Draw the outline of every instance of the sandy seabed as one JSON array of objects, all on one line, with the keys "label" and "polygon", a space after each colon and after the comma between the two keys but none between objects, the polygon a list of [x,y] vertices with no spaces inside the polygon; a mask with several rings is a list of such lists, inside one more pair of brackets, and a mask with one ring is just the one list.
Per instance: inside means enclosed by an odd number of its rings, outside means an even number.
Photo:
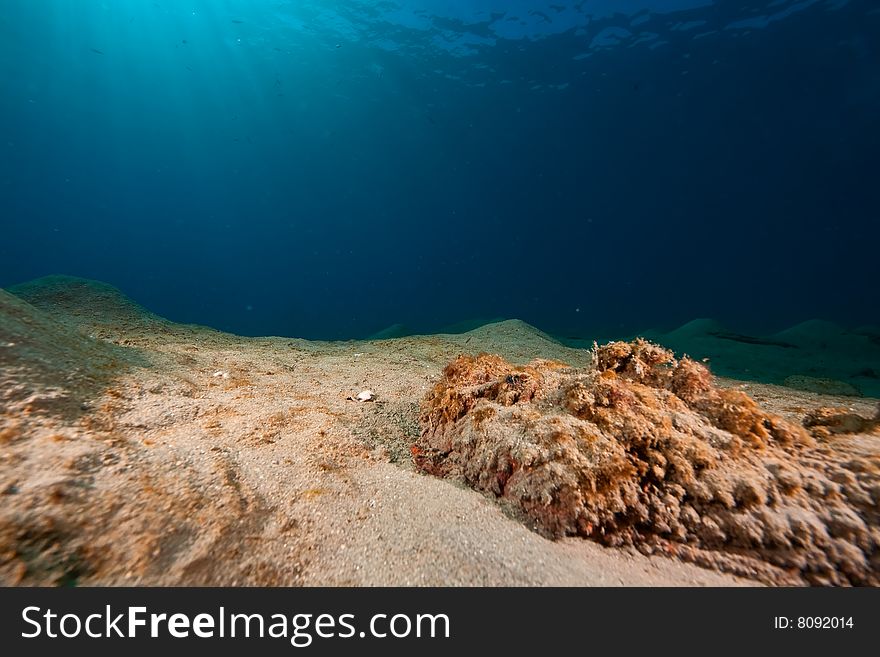
[{"label": "sandy seabed", "polygon": [[[581,368],[590,364],[591,351],[566,347],[521,321],[505,321],[460,334],[331,343],[282,338],[243,338],[200,327],[173,324],[144,310],[107,285],[56,276],[0,293],[0,581],[5,585],[63,584],[94,585],[753,585],[758,582],[662,556],[651,556],[574,537],[553,540],[529,529],[513,509],[459,482],[420,473],[410,451],[420,434],[419,405],[439,380],[444,366],[461,354],[493,353],[515,364],[543,357]],[[797,423],[815,408],[834,405],[871,418],[877,400],[826,395],[769,385],[719,379],[719,386],[742,388],[767,409]],[[362,403],[350,399],[364,388],[374,391],[376,400]]]}]

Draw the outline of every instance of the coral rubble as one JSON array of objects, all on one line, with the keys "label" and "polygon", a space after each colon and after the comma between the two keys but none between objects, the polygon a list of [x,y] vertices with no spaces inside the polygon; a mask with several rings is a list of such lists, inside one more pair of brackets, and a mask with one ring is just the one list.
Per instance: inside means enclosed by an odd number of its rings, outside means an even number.
[{"label": "coral rubble", "polygon": [[874,435],[879,422],[830,410],[813,413],[803,427],[763,411],[745,392],[716,386],[706,366],[645,341],[597,346],[591,368],[575,369],[558,362],[537,360],[517,367],[494,355],[460,356],[446,367],[443,376],[422,402],[422,433],[412,449],[415,464],[426,473],[465,480],[470,486],[513,503],[541,533],[555,537],[578,535],[616,546],[630,545],[649,553],[660,551],[776,584],[880,585],[880,448]]}]

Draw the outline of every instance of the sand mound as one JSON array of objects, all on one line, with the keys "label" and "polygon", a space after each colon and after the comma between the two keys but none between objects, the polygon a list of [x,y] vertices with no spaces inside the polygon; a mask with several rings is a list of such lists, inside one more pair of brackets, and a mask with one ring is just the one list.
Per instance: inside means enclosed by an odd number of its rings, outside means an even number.
[{"label": "sand mound", "polygon": [[91,337],[73,327],[63,324],[18,298],[0,289],[0,409],[4,414],[17,417],[40,411],[68,414],[77,413],[85,400],[96,392],[120,366],[136,361],[135,352],[127,352],[124,356],[121,350]]},{"label": "sand mound", "polygon": [[826,345],[846,338],[849,332],[834,323],[823,320],[814,319],[799,323],[787,329],[777,332],[773,337],[795,344],[802,347]]},{"label": "sand mound", "polygon": [[369,340],[384,340],[405,337],[413,333],[404,325],[400,323],[396,323],[374,333],[367,338]]},{"label": "sand mound", "polygon": [[491,353],[501,354],[506,358],[515,362],[526,362],[538,354],[543,354],[550,358],[571,352],[551,336],[520,320],[504,320],[481,326],[465,333],[450,337],[464,346],[475,343]]},{"label": "sand mound", "polygon": [[861,396],[861,392],[853,385],[844,381],[817,377],[813,377],[802,375],[793,375],[786,378],[782,384],[788,387],[824,395],[832,395],[840,397],[857,397]]},{"label": "sand mound", "polygon": [[[829,423],[837,428],[851,426],[822,416],[812,424],[820,430],[814,438],[806,429],[765,412],[743,392],[715,387],[707,368],[689,359],[676,360],[671,352],[639,339],[631,343],[611,343],[595,351],[592,367],[578,371],[555,361],[536,361],[518,368],[495,356],[461,356],[450,364],[422,404],[422,433],[412,450],[417,467],[434,475],[457,478],[516,505],[540,531],[551,536],[580,535],[611,545],[633,545],[646,552],[662,551],[775,583],[848,584],[880,584],[880,451],[875,437],[828,431]],[[878,423],[868,420],[860,429],[876,430]]]},{"label": "sand mound", "polygon": [[170,323],[147,310],[124,295],[120,290],[103,282],[61,275],[52,275],[7,288],[7,291],[52,316],[63,321],[97,333],[108,329],[116,333],[129,327],[140,326],[154,328]]}]

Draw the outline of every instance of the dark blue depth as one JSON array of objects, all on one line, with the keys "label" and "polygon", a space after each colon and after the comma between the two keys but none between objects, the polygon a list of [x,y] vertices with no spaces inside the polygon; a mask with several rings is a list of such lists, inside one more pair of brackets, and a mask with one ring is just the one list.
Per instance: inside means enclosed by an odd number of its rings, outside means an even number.
[{"label": "dark blue depth", "polygon": [[563,336],[624,334],[710,316],[739,331],[767,332],[813,317],[851,326],[880,323],[877,291],[880,236],[880,10],[872,1],[738,2],[626,0],[615,15],[604,2],[449,2],[126,0],[5,0],[0,24],[0,286],[56,272],[101,279],[163,316],[241,333],[330,338],[363,337],[396,322],[425,333],[473,318],[516,317]]}]

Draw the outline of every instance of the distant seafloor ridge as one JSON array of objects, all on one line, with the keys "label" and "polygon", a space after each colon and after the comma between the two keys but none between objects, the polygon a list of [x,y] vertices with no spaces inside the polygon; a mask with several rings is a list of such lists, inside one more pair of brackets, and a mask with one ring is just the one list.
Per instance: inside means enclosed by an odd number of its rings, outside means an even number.
[{"label": "distant seafloor ridge", "polygon": [[[782,385],[803,390],[832,395],[880,397],[880,326],[863,326],[849,329],[824,320],[808,320],[771,334],[757,335],[734,332],[715,320],[699,318],[670,331],[650,329],[632,333],[600,333],[579,337],[547,334],[568,347],[586,348],[612,340],[628,340],[641,337],[674,350],[680,356],[686,355],[707,363],[715,374],[737,379]],[[493,318],[465,321],[444,328],[437,333],[461,333],[505,319]],[[373,335],[369,339],[388,339],[412,334],[402,325],[395,324]]]},{"label": "distant seafloor ridge", "polygon": [[[705,362],[715,374],[741,380],[775,384],[822,394],[844,397],[880,397],[880,327],[866,326],[848,329],[827,321],[815,320],[805,321],[769,335],[752,335],[734,332],[712,319],[696,319],[671,331],[645,330],[629,335],[600,334],[578,337],[543,334],[548,338],[570,347],[589,349],[596,343],[641,337],[674,350],[679,357],[686,355]],[[143,308],[112,286],[96,281],[66,276],[48,276],[7,288],[8,292],[39,308],[48,309],[63,307],[72,315],[93,315],[95,298],[102,298],[101,311],[107,324],[149,318],[158,327],[168,321]],[[484,318],[460,322],[441,329],[438,334],[463,333],[494,323],[509,321],[504,318]],[[366,338],[371,341],[391,340],[416,334],[401,324],[394,324]]]}]

